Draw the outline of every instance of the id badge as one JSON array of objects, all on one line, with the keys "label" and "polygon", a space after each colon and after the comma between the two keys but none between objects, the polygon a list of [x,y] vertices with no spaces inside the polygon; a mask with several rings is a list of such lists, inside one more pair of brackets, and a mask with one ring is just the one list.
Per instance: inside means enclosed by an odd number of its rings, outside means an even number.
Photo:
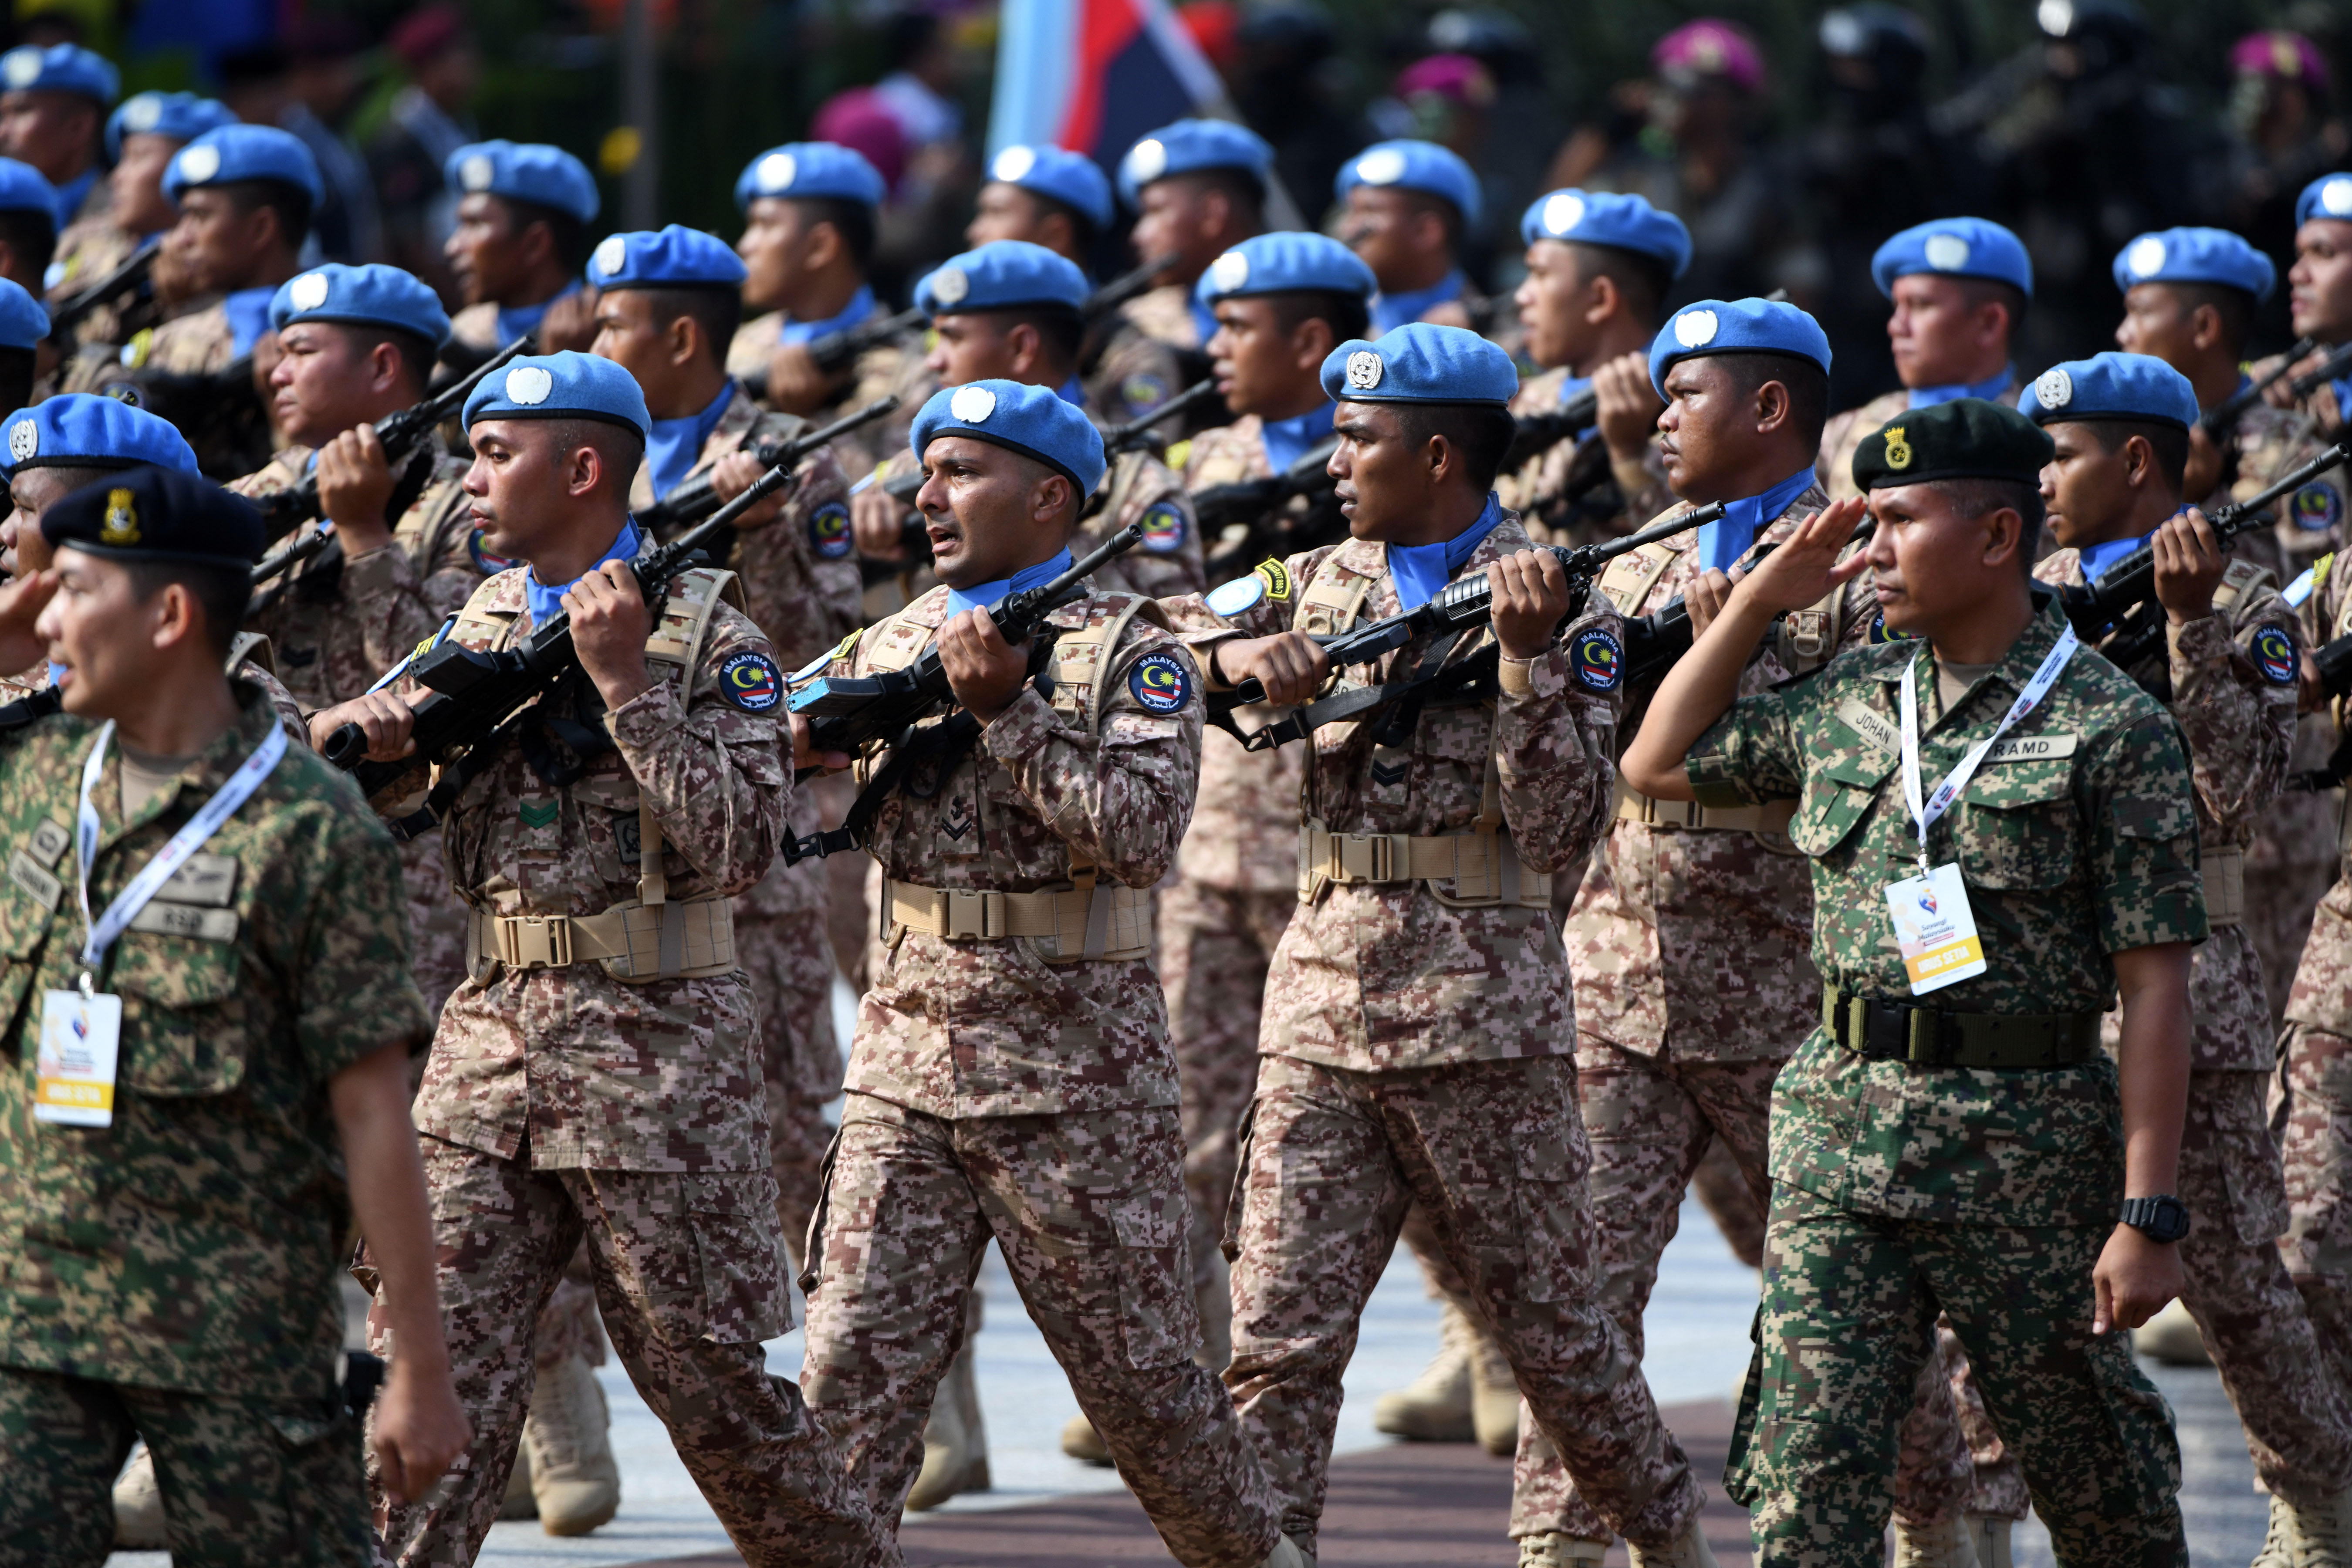
[{"label": "id badge", "polygon": [[85,994],[78,990],[45,990],[37,1056],[34,1117],[37,1121],[101,1129],[111,1125],[121,1014],[121,997],[108,994]]},{"label": "id badge", "polygon": [[1986,973],[1988,968],[1957,862],[1933,868],[1927,875],[1892,883],[1885,889],[1895,932],[1906,967],[1913,994],[1923,994]]}]

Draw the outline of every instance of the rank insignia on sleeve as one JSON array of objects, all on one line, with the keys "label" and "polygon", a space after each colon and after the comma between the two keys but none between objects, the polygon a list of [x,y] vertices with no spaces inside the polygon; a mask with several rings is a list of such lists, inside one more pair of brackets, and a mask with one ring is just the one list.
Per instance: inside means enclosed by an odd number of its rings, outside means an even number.
[{"label": "rank insignia on sleeve", "polygon": [[1164,553],[1177,551],[1182,547],[1186,535],[1186,520],[1181,509],[1171,501],[1160,501],[1149,508],[1140,520],[1143,530],[1141,548],[1149,552]]},{"label": "rank insignia on sleeve", "polygon": [[2343,517],[2343,502],[2335,486],[2322,481],[2302,487],[2293,497],[2291,513],[2294,524],[2299,530],[2315,532],[2325,531],[2336,524]]},{"label": "rank insignia on sleeve", "polygon": [[807,526],[812,552],[821,560],[840,560],[851,552],[853,542],[850,514],[847,507],[838,500],[824,502],[811,513]]},{"label": "rank insignia on sleeve", "polygon": [[1265,582],[1267,599],[1278,603],[1286,602],[1290,598],[1292,591],[1291,576],[1286,568],[1280,561],[1270,559],[1255,568],[1255,574]]},{"label": "rank insignia on sleeve", "polygon": [[560,808],[560,803],[552,800],[542,803],[521,802],[519,806],[519,816],[525,826],[534,829],[546,827],[555,821]]},{"label": "rank insignia on sleeve", "polygon": [[2266,624],[2256,630],[2252,646],[2253,658],[2264,679],[2272,684],[2283,687],[2294,685],[2298,672],[2298,657],[2293,637],[2284,627]]},{"label": "rank insignia on sleeve", "polygon": [[1607,692],[1617,690],[1623,677],[1622,645],[1615,635],[1596,626],[1578,633],[1569,646],[1569,664],[1578,682],[1590,691]]},{"label": "rank insignia on sleeve", "polygon": [[727,700],[743,711],[761,714],[774,709],[782,700],[785,684],[778,667],[763,653],[747,650],[730,657],[721,666],[719,677],[719,689]]},{"label": "rank insignia on sleeve", "polygon": [[1147,711],[1157,714],[1172,714],[1185,708],[1192,692],[1190,673],[1179,659],[1169,654],[1150,654],[1139,660],[1131,671],[1129,682],[1131,694]]}]

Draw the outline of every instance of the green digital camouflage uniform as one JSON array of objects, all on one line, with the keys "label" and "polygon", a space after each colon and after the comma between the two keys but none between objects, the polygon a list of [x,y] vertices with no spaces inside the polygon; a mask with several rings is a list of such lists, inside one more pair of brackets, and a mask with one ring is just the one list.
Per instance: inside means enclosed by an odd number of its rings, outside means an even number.
[{"label": "green digital camouflage uniform", "polygon": [[[82,935],[68,831],[95,727],[59,716],[0,741],[0,829],[11,859],[0,902],[9,1059],[0,1077],[0,1564],[101,1563],[111,1547],[110,1489],[137,1433],[155,1453],[175,1563],[365,1565],[371,1553],[360,1432],[339,1392],[344,1322],[337,1279],[349,1253],[352,1219],[327,1085],[339,1072],[383,1047],[424,1037],[426,1014],[410,978],[399,868],[392,842],[343,779],[298,743],[212,839],[149,909],[198,916],[226,901],[235,930],[223,941],[132,928],[119,940],[98,983],[123,998],[121,1071],[111,1127],[82,1130],[33,1121],[34,1047],[43,990],[75,985]],[[264,739],[277,714],[255,687],[236,685],[241,721],[124,825],[117,748],[91,799],[103,825],[89,897],[101,910]]]},{"label": "green digital camouflage uniform", "polygon": [[[2124,1167],[2117,1068],[2101,1054],[2073,1067],[1993,1070],[1865,1059],[1815,1028],[1774,1086],[1769,1161],[1774,1185],[1758,1342],[1726,1483],[1754,1511],[1759,1563],[1878,1564],[1897,1434],[1941,1309],[1969,1355],[1992,1418],[2017,1454],[2060,1561],[2072,1564],[2184,1562],[2177,1447],[2168,1406],[2134,1364],[2126,1333],[2092,1336],[2093,1268],[2120,1211]],[[2111,952],[2207,936],[2189,763],[2178,729],[2158,705],[2096,654],[2083,649],[2010,737],[2053,742],[1984,764],[1930,836],[1929,863],[1959,862],[1990,970],[1932,994],[1935,1007],[2004,1016],[2103,1012],[2116,997]],[[1939,780],[1996,724],[2063,630],[2063,616],[2048,607],[1948,716],[1938,700],[1932,655],[1901,642],[1851,651],[1811,678],[1743,699],[1691,749],[1686,770],[1702,805],[1730,806],[1799,796],[1790,838],[1811,858],[1817,903],[1813,956],[1827,986],[1885,1001],[1908,998],[1908,979],[1890,931],[1885,887],[1916,873],[1917,841],[1902,794],[1896,688],[1916,651],[1922,779]]]}]

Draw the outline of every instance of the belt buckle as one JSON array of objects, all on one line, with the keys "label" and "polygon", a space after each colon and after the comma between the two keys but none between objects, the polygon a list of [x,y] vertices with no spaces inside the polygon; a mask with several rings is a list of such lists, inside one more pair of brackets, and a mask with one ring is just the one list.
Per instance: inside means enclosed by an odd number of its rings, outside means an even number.
[{"label": "belt buckle", "polygon": [[1002,933],[990,931],[988,918],[988,894],[983,890],[945,889],[942,893],[942,935],[951,940],[986,939]]},{"label": "belt buckle", "polygon": [[1899,1003],[1866,999],[1864,1004],[1861,1055],[1871,1060],[1905,1060],[1908,1058],[1909,1008]]},{"label": "belt buckle", "polygon": [[567,966],[572,962],[569,917],[559,915],[523,915],[499,919],[498,928],[500,959],[509,966],[522,969]]}]

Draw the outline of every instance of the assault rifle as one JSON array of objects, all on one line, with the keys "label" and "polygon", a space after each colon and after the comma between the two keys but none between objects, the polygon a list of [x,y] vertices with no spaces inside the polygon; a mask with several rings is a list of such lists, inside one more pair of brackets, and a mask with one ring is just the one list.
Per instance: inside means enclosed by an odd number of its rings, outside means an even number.
[{"label": "assault rifle", "polygon": [[1091,293],[1081,305],[1081,314],[1090,324],[1107,316],[1126,303],[1152,289],[1160,274],[1178,263],[1181,258],[1171,253],[1146,259],[1137,267],[1107,282]]},{"label": "assault rifle", "polygon": [[160,235],[141,245],[130,257],[112,270],[58,305],[50,313],[50,337],[61,345],[72,340],[81,323],[96,310],[127,293],[149,291],[152,271],[163,247]]},{"label": "assault rifle", "polygon": [[[1454,581],[1425,605],[1335,636],[1316,638],[1333,668],[1370,663],[1433,631],[1442,638],[1420,661],[1421,669],[1403,679],[1339,692],[1296,710],[1285,719],[1244,734],[1231,720],[1233,710],[1265,700],[1264,687],[1255,676],[1240,681],[1231,692],[1211,695],[1210,720],[1233,731],[1249,752],[1264,751],[1310,735],[1315,729],[1401,698],[1400,711],[1414,714],[1429,700],[1469,688],[1495,673],[1500,645],[1492,645],[1449,669],[1438,668],[1460,636],[1491,623],[1493,590],[1484,573]],[[1568,575],[1571,616],[1577,613],[1608,560],[1721,518],[1727,509],[1719,502],[1672,517],[1624,538],[1573,548],[1548,546]],[[1411,729],[1393,719],[1382,732]]]},{"label": "assault rifle", "polygon": [[[720,502],[714,487],[713,471],[707,471],[683,481],[665,498],[635,513],[639,524],[659,538],[677,528],[694,524],[718,509]],[[782,462],[794,465],[835,438],[891,413],[900,405],[900,399],[892,394],[874,401],[819,431],[786,439],[770,439],[754,443],[749,449],[757,455],[763,468],[772,468]]]},{"label": "assault rifle", "polygon": [[1516,419],[1517,433],[1497,472],[1511,475],[1559,443],[1575,437],[1596,423],[1597,394],[1589,385],[1555,410],[1521,416]]},{"label": "assault rifle", "polygon": [[[1677,595],[1651,615],[1626,621],[1627,653],[1625,683],[1629,689],[1661,675],[1692,647],[1696,637],[1685,596]],[[1847,541],[1855,544],[1868,538],[1874,529],[1875,521],[1865,514]],[[1768,542],[1755,550],[1750,567],[1777,548],[1777,542]]]},{"label": "assault rifle", "polygon": [[[1134,418],[1101,432],[1107,464],[1115,464],[1118,458],[1129,452],[1160,447],[1162,438],[1152,428],[1171,417],[1185,413],[1216,395],[1214,378],[1205,378]],[[1111,469],[1107,466],[1102,484],[1087,500],[1080,514],[1081,521],[1097,516],[1108,503],[1110,494]]]},{"label": "assault rifle", "polygon": [[[446,640],[411,658],[404,672],[432,691],[414,711],[413,754],[393,762],[366,761],[367,735],[358,723],[343,723],[328,737],[320,753],[331,765],[353,773],[364,795],[373,795],[429,763],[443,770],[420,811],[389,825],[395,837],[406,841],[432,829],[465,787],[534,721],[576,732],[586,726],[548,719],[541,703],[584,677],[566,615],[560,613],[508,649],[483,652]],[[792,467],[778,464],[699,525],[631,563],[642,594],[656,620],[672,583],[706,559],[702,548],[729,535],[740,516],[795,479]],[[605,738],[591,731],[590,744]]]},{"label": "assault rifle", "polygon": [[[1265,479],[1213,486],[1194,493],[1192,498],[1202,538],[1213,544],[1236,524],[1247,531],[1234,544],[1217,547],[1206,563],[1212,582],[1245,569],[1250,561],[1313,548],[1339,519],[1331,494],[1337,479],[1325,470],[1339,439],[1332,436],[1276,474]],[[1303,495],[1311,502],[1303,520],[1276,516],[1291,500]]]},{"label": "assault rifle", "polygon": [[[2261,401],[2268,389],[2286,374],[2295,363],[2320,346],[2315,339],[2305,336],[2287,350],[2277,365],[2258,381],[2252,381],[2200,416],[2200,424],[2208,437],[2218,441],[2227,435],[2249,409]],[[2334,378],[2330,374],[2319,376],[2322,381]]]},{"label": "assault rifle", "polygon": [[[849,368],[860,355],[898,335],[925,323],[929,317],[920,308],[911,307],[891,315],[872,317],[856,325],[810,340],[805,348],[819,372],[835,376]],[[765,400],[768,389],[768,370],[763,365],[737,377],[755,400]]]}]

